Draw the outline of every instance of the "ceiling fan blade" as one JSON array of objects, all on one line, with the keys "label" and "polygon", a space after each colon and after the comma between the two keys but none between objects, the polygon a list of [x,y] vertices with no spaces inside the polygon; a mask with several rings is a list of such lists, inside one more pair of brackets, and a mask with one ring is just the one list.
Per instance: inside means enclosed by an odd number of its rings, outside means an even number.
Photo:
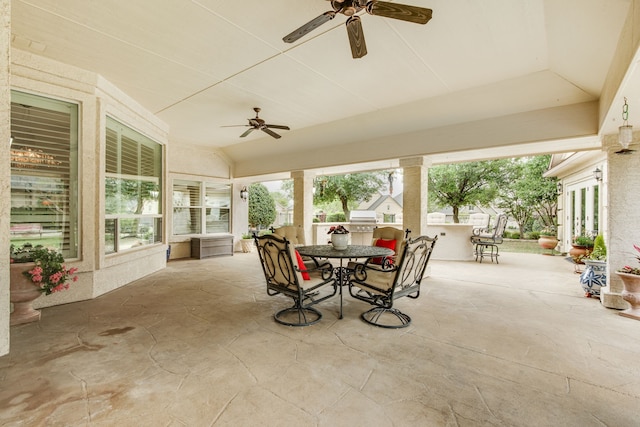
[{"label": "ceiling fan blade", "polygon": [[249,128],[249,129],[245,131],[242,135],[239,136],[241,137],[245,137],[251,133],[255,128]]},{"label": "ceiling fan blade", "polygon": [[274,138],[278,139],[281,138],[281,135],[279,135],[276,133],[265,127],[262,127],[261,130],[266,133],[273,137]]},{"label": "ceiling fan blade", "polygon": [[220,127],[246,127],[251,125],[223,125]]},{"label": "ceiling fan blade", "polygon": [[265,124],[264,126],[268,128],[281,129],[285,130],[289,130],[291,129],[287,126],[281,125]]},{"label": "ceiling fan blade", "polygon": [[414,6],[387,2],[374,0],[372,0],[367,3],[366,10],[369,14],[391,18],[421,24],[426,24],[432,17],[432,10],[430,9]]},{"label": "ceiling fan blade", "polygon": [[351,16],[346,22],[347,31],[350,43],[353,58],[360,58],[366,55],[367,53],[366,45],[364,35],[360,18],[357,16]]},{"label": "ceiling fan blade", "polygon": [[336,13],[335,11],[328,11],[305,24],[292,32],[283,38],[283,42],[290,43],[294,42],[321,25],[331,20],[335,17]]}]

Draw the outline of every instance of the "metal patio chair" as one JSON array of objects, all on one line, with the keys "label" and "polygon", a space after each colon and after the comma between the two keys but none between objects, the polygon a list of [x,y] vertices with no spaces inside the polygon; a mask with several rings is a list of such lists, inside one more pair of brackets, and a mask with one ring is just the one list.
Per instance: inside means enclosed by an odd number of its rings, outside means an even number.
[{"label": "metal patio chair", "polygon": [[487,253],[487,250],[492,262],[493,262],[495,256],[496,263],[498,263],[499,249],[498,245],[500,245],[503,241],[503,235],[505,231],[508,219],[506,214],[499,214],[497,217],[492,231],[475,230],[473,235],[471,237],[471,242],[475,245],[474,248],[475,260],[480,259],[480,264]]},{"label": "metal patio chair", "polygon": [[[293,299],[293,306],[279,311],[273,316],[277,323],[292,326],[305,326],[314,324],[321,320],[323,314],[312,306],[337,294],[337,287],[333,273],[333,266],[328,262],[323,262],[314,268],[305,267],[301,260],[297,256],[292,244],[286,238],[273,234],[254,237],[267,285],[267,293],[271,296],[281,294]],[[303,278],[304,274],[308,279]]]},{"label": "metal patio chair", "polygon": [[400,328],[407,327],[411,322],[411,317],[394,307],[394,301],[401,297],[418,298],[420,294],[420,288],[423,277],[434,247],[437,237],[420,236],[415,238],[406,240],[403,244],[401,254],[396,264],[386,267],[370,263],[354,263],[350,265],[353,270],[349,285],[349,291],[352,297],[367,302],[375,307],[361,314],[361,318],[366,322],[376,326],[388,328]]}]

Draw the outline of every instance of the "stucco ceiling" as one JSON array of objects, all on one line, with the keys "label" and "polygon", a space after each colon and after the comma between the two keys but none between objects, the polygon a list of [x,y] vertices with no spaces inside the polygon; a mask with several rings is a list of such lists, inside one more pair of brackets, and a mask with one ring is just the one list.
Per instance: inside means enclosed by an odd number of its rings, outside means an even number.
[{"label": "stucco ceiling", "polygon": [[[546,141],[572,141],[565,146],[573,148],[582,137],[593,137],[609,122],[598,109],[598,103],[632,0],[404,0],[399,2],[433,9],[433,19],[425,26],[363,13],[362,23],[369,53],[363,59],[352,59],[342,14],[293,44],[285,44],[281,37],[332,7],[326,0],[246,0],[242,2],[215,0],[102,0],[13,0],[12,9],[13,47],[99,73],[169,125],[171,150],[185,143],[220,149],[234,162],[237,176],[436,153]],[[257,130],[245,138],[238,137],[247,128],[223,126],[246,124],[256,106],[262,109],[260,116],[269,123],[289,125],[291,130],[278,131],[283,137],[278,141]],[[630,97],[640,107],[640,90]]]}]

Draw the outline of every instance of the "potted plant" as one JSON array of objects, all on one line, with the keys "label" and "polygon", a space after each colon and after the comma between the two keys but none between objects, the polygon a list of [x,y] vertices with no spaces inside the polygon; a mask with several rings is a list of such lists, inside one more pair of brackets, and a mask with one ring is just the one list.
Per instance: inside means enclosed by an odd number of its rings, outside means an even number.
[{"label": "potted plant", "polygon": [[9,324],[13,325],[40,320],[40,312],[32,307],[33,301],[41,294],[49,295],[69,288],[69,283],[77,281],[77,268],[66,268],[62,254],[53,249],[46,248],[40,245],[34,246],[30,242],[18,247],[10,245],[10,261],[11,265],[10,278],[10,299],[14,307]]},{"label": "potted plant", "polygon": [[[632,267],[627,265],[615,272],[622,280],[624,288],[622,294],[622,298],[630,304],[630,308],[619,313],[622,316],[628,317],[636,320],[640,320],[640,268],[636,267]],[[640,255],[640,247],[634,244],[633,246],[636,252]],[[636,258],[640,263],[640,256],[636,254]]]},{"label": "potted plant", "polygon": [[557,239],[555,230],[547,228],[539,232],[538,244],[541,248],[546,249],[550,249],[550,255],[552,255],[554,250],[558,243],[558,239]]},{"label": "potted plant", "polygon": [[593,248],[589,254],[581,261],[586,265],[585,269],[580,276],[580,281],[586,297],[599,296],[601,287],[606,285],[607,280],[606,269],[606,264],[607,252],[603,235],[598,235],[594,240]]},{"label": "potted plant", "polygon": [[347,249],[348,245],[348,237],[349,231],[345,227],[341,225],[331,226],[327,234],[331,234],[331,243],[336,250],[342,250]]},{"label": "potted plant", "polygon": [[584,264],[582,259],[587,258],[593,247],[594,240],[591,236],[585,235],[580,235],[574,237],[572,241],[572,247],[568,253],[576,264]]},{"label": "potted plant", "polygon": [[243,234],[242,235],[241,244],[242,252],[245,253],[251,253],[254,245],[253,235],[249,233],[245,233]]}]

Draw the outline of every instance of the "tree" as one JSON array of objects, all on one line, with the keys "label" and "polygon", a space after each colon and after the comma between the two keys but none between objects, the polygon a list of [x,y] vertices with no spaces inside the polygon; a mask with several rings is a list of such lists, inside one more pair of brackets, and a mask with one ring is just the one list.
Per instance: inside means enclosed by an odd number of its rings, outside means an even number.
[{"label": "tree", "polygon": [[314,183],[315,190],[314,197],[314,203],[329,203],[335,200],[339,200],[345,218],[349,218],[350,209],[349,202],[353,202],[370,201],[372,196],[377,193],[385,184],[385,180],[389,172],[379,171],[381,172],[358,173],[342,175],[326,176],[320,176]]},{"label": "tree", "polygon": [[488,205],[496,198],[498,188],[503,182],[503,176],[502,169],[508,160],[485,161],[434,166],[429,171],[429,193],[438,206],[452,206],[454,223],[459,223],[459,208],[468,205]]},{"label": "tree", "polygon": [[248,189],[249,195],[248,204],[248,221],[251,228],[265,228],[274,222],[276,215],[275,203],[266,186],[259,183],[255,183],[250,185]]},{"label": "tree", "polygon": [[526,224],[535,217],[537,218],[544,228],[555,230],[556,226],[557,207],[556,178],[543,178],[543,173],[547,170],[550,159],[549,155],[513,159],[508,166],[507,179],[501,188],[499,201],[497,205],[502,208],[513,218],[518,222],[521,236],[524,236]]}]

